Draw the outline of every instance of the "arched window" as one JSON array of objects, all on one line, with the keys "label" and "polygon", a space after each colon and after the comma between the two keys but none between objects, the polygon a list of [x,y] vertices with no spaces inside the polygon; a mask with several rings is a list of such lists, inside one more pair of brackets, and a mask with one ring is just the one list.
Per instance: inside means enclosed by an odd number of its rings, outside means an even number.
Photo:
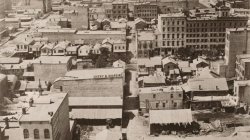
[{"label": "arched window", "polygon": [[34,129],[34,139],[39,139],[40,138],[39,134],[39,130],[38,129]]},{"label": "arched window", "polygon": [[23,131],[24,139],[30,138],[29,137],[29,133],[28,129],[24,129]]},{"label": "arched window", "polygon": [[44,137],[45,139],[49,139],[50,138],[50,134],[49,129],[44,129]]}]

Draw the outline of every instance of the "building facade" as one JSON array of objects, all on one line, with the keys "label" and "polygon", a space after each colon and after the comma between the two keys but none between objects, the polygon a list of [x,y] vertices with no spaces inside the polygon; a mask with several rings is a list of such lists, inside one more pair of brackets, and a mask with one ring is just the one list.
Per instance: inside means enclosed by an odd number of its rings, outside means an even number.
[{"label": "building facade", "polygon": [[234,81],[234,95],[236,98],[236,102],[239,106],[240,103],[245,103],[250,104],[250,81],[248,80],[241,80],[239,81]]},{"label": "building facade", "polygon": [[159,15],[158,18],[158,28],[160,32],[161,35],[159,36],[158,41],[161,48],[161,53],[164,54],[173,54],[178,48],[185,47],[186,45],[186,18],[184,14],[180,14],[178,13],[176,14],[171,14]]},{"label": "building facade", "polygon": [[118,19],[123,18],[127,19],[128,17],[128,3],[122,2],[113,2],[112,5],[112,19]]},{"label": "building facade", "polygon": [[[172,52],[166,51],[173,54],[175,49],[182,47],[186,47],[192,49],[200,55],[207,51],[212,51],[216,55],[224,55],[225,48],[225,44],[226,28],[238,28],[247,26],[247,21],[248,17],[243,15],[230,14],[230,8],[223,6],[222,7],[216,8],[212,10],[208,9],[190,10],[188,15],[180,14],[170,14],[160,15],[158,18],[158,28],[160,31],[162,36],[159,39],[159,41],[162,46],[161,48],[174,48]],[[182,20],[179,23],[179,28],[178,25],[178,20]]]},{"label": "building facade", "polygon": [[57,91],[63,91],[68,92],[70,97],[121,97],[123,96],[124,76],[124,69],[122,68],[105,68],[101,69],[91,69],[75,70],[67,72],[65,75],[59,78],[53,83],[53,87],[52,90]]},{"label": "building facade", "polygon": [[139,90],[139,94],[140,110],[144,113],[148,112],[150,110],[165,110],[178,109],[182,109],[183,107],[183,91],[181,87],[179,86],[171,86],[167,87],[156,87],[140,88]]},{"label": "building facade", "polygon": [[[45,96],[41,96],[37,98],[32,102],[34,102],[28,109],[24,108],[22,110],[22,115],[19,120],[21,134],[23,134],[23,136],[19,139],[32,140],[36,139],[47,140],[70,140],[71,138],[70,130],[69,117],[68,97],[66,93],[50,93]],[[43,103],[39,100],[45,100],[45,97],[48,101],[51,100],[51,101],[47,103]],[[39,111],[39,117],[37,117],[38,113]],[[49,103],[52,101],[53,99],[53,103]]]},{"label": "building facade", "polygon": [[[230,78],[235,77],[235,72],[236,66],[235,64],[237,55],[245,54],[249,54],[250,52],[250,29],[248,28],[240,28],[236,29],[227,29],[226,33],[226,37],[225,54],[225,63],[224,65],[225,69],[220,71],[219,70],[220,75],[226,77],[226,78]],[[223,67],[222,65],[221,67]]]},{"label": "building facade", "polygon": [[8,83],[7,76],[3,74],[0,74],[0,102],[3,103],[3,97],[7,95],[8,91],[8,84],[7,86]]},{"label": "building facade", "polygon": [[237,55],[235,65],[236,63],[236,70],[235,68],[236,75],[235,75],[238,81],[239,80],[250,80],[250,54],[244,54],[240,55]]},{"label": "building facade", "polygon": [[45,81],[53,82],[55,80],[59,77],[64,76],[67,72],[67,71],[71,70],[72,66],[72,59],[74,59],[70,56],[42,56],[34,60],[33,67],[34,65],[34,76],[36,81],[40,80]]},{"label": "building facade", "polygon": [[140,18],[144,20],[149,22],[153,19],[157,19],[158,13],[158,6],[156,4],[144,3],[138,3],[134,4],[134,18]]}]

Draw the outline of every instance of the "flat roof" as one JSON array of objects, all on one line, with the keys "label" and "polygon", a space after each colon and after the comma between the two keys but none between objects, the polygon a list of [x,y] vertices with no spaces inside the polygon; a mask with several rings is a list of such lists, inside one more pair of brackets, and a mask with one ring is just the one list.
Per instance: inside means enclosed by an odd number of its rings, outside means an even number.
[{"label": "flat roof", "polygon": [[98,35],[102,34],[103,35],[115,34],[120,35],[126,35],[126,32],[124,31],[100,31],[102,30],[97,31],[93,31],[87,30],[89,31],[77,31],[76,35],[77,34],[84,34],[88,35],[89,34]]},{"label": "flat roof", "polygon": [[193,79],[189,79],[187,83],[191,91],[226,91],[228,90],[228,86],[227,83],[226,78],[195,78]]},{"label": "flat roof", "polygon": [[66,28],[53,29],[49,29],[43,28],[45,29],[38,29],[38,32],[45,33],[51,33],[55,32],[62,33],[75,33],[76,31],[76,29]]},{"label": "flat roof", "polygon": [[143,76],[143,82],[146,83],[154,83],[165,84],[165,76],[153,76],[149,75],[151,76]]},{"label": "flat roof", "polygon": [[121,97],[69,97],[69,106],[110,106],[114,105],[118,106],[122,106],[122,101]]},{"label": "flat roof", "polygon": [[39,64],[41,62],[43,64],[55,64],[64,63],[68,63],[69,61],[72,57],[70,56],[40,56],[40,57],[34,60],[33,63],[35,64]]},{"label": "flat roof", "polygon": [[[19,119],[20,122],[40,121],[51,121],[51,120],[63,101],[64,99],[67,95],[67,93],[53,93],[47,92],[47,95],[38,96],[37,98],[33,98],[34,100],[34,105],[31,107],[27,108],[27,113],[22,115]],[[47,113],[49,112],[53,112],[53,115],[51,116]],[[52,102],[54,103],[51,103]]]},{"label": "flat roof", "polygon": [[21,63],[21,58],[15,57],[0,57],[0,64],[17,64]]},{"label": "flat roof", "polygon": [[181,92],[183,91],[181,86],[162,86],[158,87],[149,87],[139,88],[139,94],[145,94],[158,93],[167,92],[171,93],[176,92]]},{"label": "flat roof", "polygon": [[65,80],[70,79],[68,80],[75,79],[86,79],[103,78],[109,78],[120,77],[124,76],[122,74],[124,73],[124,69],[122,68],[95,68],[91,69],[77,70],[73,70],[66,73],[64,77],[60,78],[63,80]]},{"label": "flat roof", "polygon": [[122,118],[122,108],[118,109],[72,109],[72,111],[70,113],[70,118],[73,119],[113,119]]},{"label": "flat roof", "polygon": [[149,116],[150,120],[149,123],[152,124],[163,124],[178,123],[191,123],[193,121],[192,116],[191,109],[179,109],[177,110],[150,110],[149,112]]}]

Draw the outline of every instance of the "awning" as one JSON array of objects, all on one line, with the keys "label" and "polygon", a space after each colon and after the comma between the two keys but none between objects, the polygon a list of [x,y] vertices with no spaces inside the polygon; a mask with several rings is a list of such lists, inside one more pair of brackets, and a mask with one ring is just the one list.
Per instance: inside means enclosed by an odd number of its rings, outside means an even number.
[{"label": "awning", "polygon": [[150,124],[162,124],[179,123],[191,123],[193,121],[191,111],[190,109],[179,109],[177,110],[150,110],[149,114],[150,120]]},{"label": "awning", "polygon": [[72,111],[70,113],[70,118],[73,119],[117,119],[122,118],[122,109],[111,109],[107,108],[109,109],[72,109]]}]

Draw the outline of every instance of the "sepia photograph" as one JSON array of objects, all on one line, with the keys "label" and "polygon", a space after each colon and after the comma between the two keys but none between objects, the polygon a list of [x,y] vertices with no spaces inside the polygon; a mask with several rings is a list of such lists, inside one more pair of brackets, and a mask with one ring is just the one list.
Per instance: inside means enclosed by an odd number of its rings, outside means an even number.
[{"label": "sepia photograph", "polygon": [[250,0],[0,0],[0,140],[250,140]]}]

